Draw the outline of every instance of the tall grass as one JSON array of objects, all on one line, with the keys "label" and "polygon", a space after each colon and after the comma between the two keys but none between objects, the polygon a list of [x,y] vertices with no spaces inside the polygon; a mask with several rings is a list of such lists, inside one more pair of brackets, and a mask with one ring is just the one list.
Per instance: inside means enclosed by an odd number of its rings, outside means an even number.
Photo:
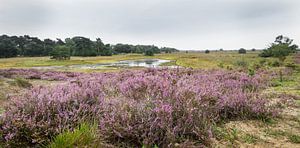
[{"label": "tall grass", "polygon": [[55,137],[51,143],[46,147],[51,148],[62,148],[62,147],[66,148],[81,147],[88,146],[92,144],[96,138],[97,134],[97,126],[96,124],[92,125],[87,123],[82,123],[76,128],[72,131],[67,131],[63,132]]}]

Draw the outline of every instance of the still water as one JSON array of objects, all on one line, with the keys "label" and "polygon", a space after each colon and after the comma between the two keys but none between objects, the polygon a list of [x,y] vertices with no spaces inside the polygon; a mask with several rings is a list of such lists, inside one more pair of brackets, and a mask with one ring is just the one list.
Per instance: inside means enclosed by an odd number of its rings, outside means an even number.
[{"label": "still water", "polygon": [[102,69],[113,68],[113,67],[117,68],[136,67],[156,68],[159,67],[169,67],[171,68],[175,66],[161,66],[161,64],[171,62],[170,60],[154,59],[142,59],[140,60],[132,60],[120,61],[111,63],[107,63],[89,64],[78,65],[62,66],[50,66],[36,67],[33,68],[37,69]]}]

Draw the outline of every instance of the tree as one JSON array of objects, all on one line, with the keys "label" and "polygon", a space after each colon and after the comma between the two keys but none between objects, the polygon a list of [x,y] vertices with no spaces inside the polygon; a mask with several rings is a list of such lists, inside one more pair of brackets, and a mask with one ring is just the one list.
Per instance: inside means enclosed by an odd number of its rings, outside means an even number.
[{"label": "tree", "polygon": [[238,51],[239,54],[246,54],[246,49],[242,48],[241,47]]},{"label": "tree", "polygon": [[126,44],[118,44],[114,46],[113,50],[117,52],[118,53],[132,53],[134,46]]},{"label": "tree", "polygon": [[280,35],[276,37],[274,43],[271,44],[267,49],[263,50],[263,52],[259,54],[259,56],[264,57],[275,57],[279,59],[282,63],[285,60],[286,56],[287,56],[292,53],[295,53],[297,51],[298,47],[298,45],[294,44],[292,44],[293,40],[289,38],[282,35]]},{"label": "tree", "polygon": [[154,51],[152,49],[148,49],[146,50],[144,55],[147,56],[154,56]]},{"label": "tree", "polygon": [[0,58],[6,58],[13,57],[17,56],[18,52],[18,50],[16,46],[16,45],[11,38],[6,35],[2,35],[1,37],[0,35]]},{"label": "tree", "polygon": [[174,48],[166,47],[164,47],[160,49],[161,52],[170,53],[174,52],[178,52],[178,50]]},{"label": "tree", "polygon": [[50,53],[54,50],[55,46],[55,41],[54,41],[50,39],[44,39],[43,43],[44,41],[44,48],[43,55],[45,56],[49,56]]},{"label": "tree", "polygon": [[112,51],[110,44],[106,44],[103,48],[101,52],[100,53],[101,56],[112,56],[113,52]]},{"label": "tree", "polygon": [[207,54],[211,52],[209,50],[205,50],[206,55]]},{"label": "tree", "polygon": [[50,57],[51,55],[50,59],[63,60],[69,60],[70,58],[70,48],[67,46],[63,45],[59,45],[57,46],[56,46],[54,50],[50,52]]},{"label": "tree", "polygon": [[72,49],[72,55],[77,56],[96,56],[97,54],[97,50],[98,49],[94,48],[93,43],[89,38],[81,37],[77,36],[79,37],[73,37],[72,40],[74,43],[74,45]]}]

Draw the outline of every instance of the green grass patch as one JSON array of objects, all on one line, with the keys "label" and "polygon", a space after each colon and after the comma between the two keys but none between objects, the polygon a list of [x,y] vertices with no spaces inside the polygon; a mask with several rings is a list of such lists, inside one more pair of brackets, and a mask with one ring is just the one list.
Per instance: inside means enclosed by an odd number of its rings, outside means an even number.
[{"label": "green grass patch", "polygon": [[82,147],[86,147],[93,143],[96,138],[97,125],[92,125],[85,123],[83,123],[77,128],[73,131],[66,131],[62,133],[55,137],[48,147],[51,148],[60,148],[64,147],[65,148]]},{"label": "green grass patch", "polygon": [[291,135],[288,137],[290,142],[295,143],[300,143],[300,136],[298,135]]},{"label": "green grass patch", "polygon": [[284,131],[280,130],[274,130],[267,128],[269,129],[265,129],[264,131],[267,135],[277,138],[283,137],[287,135],[288,134]]},{"label": "green grass patch", "polygon": [[258,137],[252,134],[246,134],[241,137],[242,141],[249,144],[255,143],[260,139]]},{"label": "green grass patch", "polygon": [[235,128],[225,129],[227,128],[221,127],[216,127],[216,125],[213,129],[213,132],[218,140],[223,140],[231,142],[229,143],[234,143],[234,141],[238,140],[238,130]]},{"label": "green grass patch", "polygon": [[32,87],[32,85],[28,80],[21,78],[15,78],[13,82],[11,84],[19,87],[26,88]]}]

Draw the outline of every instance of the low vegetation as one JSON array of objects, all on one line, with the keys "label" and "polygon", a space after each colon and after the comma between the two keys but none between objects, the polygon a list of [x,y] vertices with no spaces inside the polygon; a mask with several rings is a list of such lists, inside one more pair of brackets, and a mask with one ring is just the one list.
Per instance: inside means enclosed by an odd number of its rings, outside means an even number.
[{"label": "low vegetation", "polygon": [[65,131],[56,136],[52,141],[47,147],[52,148],[59,148],[66,147],[64,148],[81,147],[88,146],[92,144],[94,142],[97,137],[97,126],[95,125],[91,125],[87,123],[82,123],[72,131]]},{"label": "low vegetation", "polygon": [[[259,94],[266,86],[268,80],[265,72],[259,72],[254,76],[250,76],[246,73],[240,72],[229,72],[220,70],[214,71],[209,71],[182,69],[166,70],[168,69],[149,69],[141,71],[129,71],[118,73],[81,74],[75,78],[66,77],[69,83],[52,88],[46,87],[42,87],[34,88],[24,96],[15,98],[13,102],[7,107],[1,122],[1,128],[3,139],[7,145],[13,146],[24,145],[31,146],[44,144],[51,141],[51,137],[54,137],[67,130],[73,130],[83,122],[93,122],[97,121],[101,139],[111,144],[134,146],[164,146],[183,143],[187,141],[193,141],[206,146],[210,145],[210,138],[214,137],[214,132],[211,130],[213,125],[221,121],[227,121],[239,119],[265,119],[272,118],[278,115],[279,111],[275,106],[271,105],[269,101]],[[32,71],[19,71],[23,74],[31,75]],[[48,77],[51,77],[49,72]]]},{"label": "low vegetation", "polygon": [[[291,41],[279,36],[273,45],[265,51],[253,50],[241,54],[236,51],[218,51],[192,52],[194,51],[170,53],[169,48],[157,48],[153,46],[118,44],[114,46],[103,44],[100,38],[90,42],[88,38],[77,37],[70,39],[55,41],[51,57],[58,60],[51,60],[47,57],[29,57],[0,59],[0,89],[5,91],[0,92],[0,146],[5,147],[143,147],[258,147],[299,147],[300,103],[299,99],[300,81],[299,55],[294,56],[295,49],[287,54],[285,49],[282,55],[284,59],[274,55],[268,56],[260,56],[265,52],[272,52],[284,46],[288,48],[294,48]],[[173,69],[163,68],[150,69],[136,68],[116,68],[112,71],[104,69],[99,72],[75,69],[67,72],[29,69],[30,67],[41,66],[64,66],[80,64],[93,64],[113,62],[120,60],[136,60],[138,59],[163,59],[172,61],[163,65],[178,67]],[[102,57],[74,57],[75,54],[87,56],[95,53],[99,55],[113,55]],[[34,43],[26,43],[26,53],[30,51],[30,47],[39,47]],[[18,46],[18,53],[25,51]],[[65,60],[71,56],[73,56],[70,60]],[[44,40],[44,49],[47,47]],[[116,55],[116,53],[128,53]]]}]

